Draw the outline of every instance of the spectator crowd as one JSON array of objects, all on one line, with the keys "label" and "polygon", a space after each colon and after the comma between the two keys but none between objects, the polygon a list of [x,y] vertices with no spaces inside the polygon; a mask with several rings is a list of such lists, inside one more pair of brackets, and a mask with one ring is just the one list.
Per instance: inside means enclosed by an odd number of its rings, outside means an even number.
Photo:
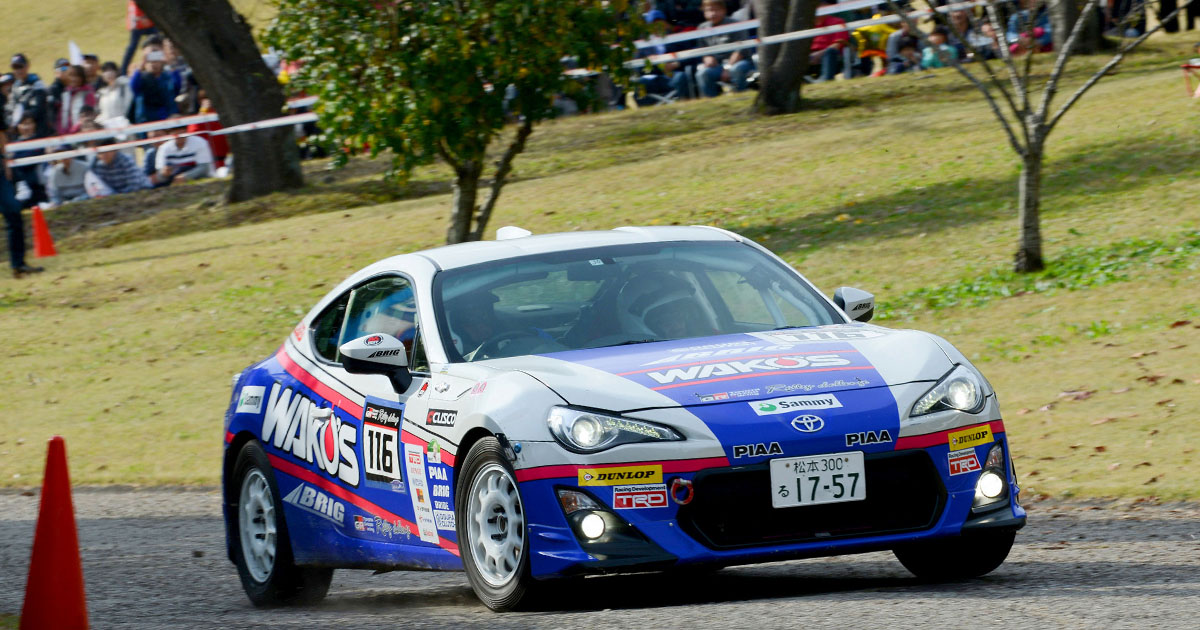
[{"label": "spectator crowd", "polygon": [[[944,67],[956,60],[964,63],[1000,57],[1002,45],[1015,56],[1051,51],[1052,35],[1048,11],[1043,1],[1019,0],[997,6],[1005,32],[997,33],[981,8],[949,12],[946,26],[931,20],[927,46],[904,22],[883,23],[816,36],[811,41],[807,81],[817,82],[920,71]],[[752,88],[756,80],[756,48],[658,64],[637,78],[638,90],[629,96],[639,105],[651,105],[683,99],[711,97]],[[638,58],[734,43],[755,37],[754,28],[686,39],[668,36],[755,19],[751,0],[654,0],[643,16],[653,36],[639,43]],[[1108,35],[1137,37],[1146,31],[1145,5],[1137,0],[1106,0],[1098,11]],[[892,13],[883,2],[873,7],[837,11],[837,0],[819,0],[820,11],[813,28],[843,26],[851,22],[884,18]],[[932,0],[929,4],[936,7],[951,5],[951,0]],[[908,0],[896,2],[905,11],[911,10]]]}]

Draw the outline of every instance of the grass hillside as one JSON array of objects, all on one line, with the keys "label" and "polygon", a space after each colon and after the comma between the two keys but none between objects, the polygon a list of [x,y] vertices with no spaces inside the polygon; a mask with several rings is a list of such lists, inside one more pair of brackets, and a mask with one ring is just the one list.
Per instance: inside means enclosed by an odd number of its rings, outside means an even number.
[{"label": "grass hillside", "polygon": [[[0,22],[0,54],[4,72],[8,72],[8,61],[14,53],[23,52],[30,58],[33,70],[48,83],[53,79],[53,62],[58,58],[68,58],[68,42],[74,39],[83,53],[96,53],[102,62],[111,60],[119,64],[129,39],[125,20],[127,3],[123,0],[58,0],[48,3],[35,0],[4,0]],[[269,0],[230,0],[234,7],[256,26],[265,24],[274,13]]]},{"label": "grass hillside", "polygon": [[[1057,496],[1198,497],[1200,378],[1200,212],[1200,106],[1184,97],[1177,67],[1190,42],[1182,37],[1160,39],[1085,98],[1050,139],[1044,196],[1047,273],[1018,278],[1006,271],[1016,242],[1015,199],[1016,161],[985,106],[949,72],[806,87],[809,110],[765,120],[744,114],[751,95],[557,121],[540,126],[516,164],[517,180],[506,188],[492,227],[515,224],[540,232],[648,224],[711,224],[736,230],[770,246],[827,292],[846,284],[876,292],[883,325],[927,329],[947,337],[976,362],[998,390],[1025,489]],[[384,256],[439,244],[449,209],[444,167],[429,167],[401,193],[360,172],[329,177],[311,173],[308,191],[230,207],[151,194],[119,202],[159,209],[118,225],[97,226],[61,240],[63,252],[39,278],[0,281],[0,324],[7,354],[0,375],[8,390],[0,420],[0,485],[23,486],[39,483],[46,438],[57,433],[66,436],[76,483],[214,484],[218,477],[223,412],[231,375],[275,348],[312,302],[352,271]],[[360,192],[372,186],[396,200],[378,204]],[[59,210],[59,221],[100,206],[85,204]],[[1078,73],[1104,62],[1097,57],[1072,63]]]}]

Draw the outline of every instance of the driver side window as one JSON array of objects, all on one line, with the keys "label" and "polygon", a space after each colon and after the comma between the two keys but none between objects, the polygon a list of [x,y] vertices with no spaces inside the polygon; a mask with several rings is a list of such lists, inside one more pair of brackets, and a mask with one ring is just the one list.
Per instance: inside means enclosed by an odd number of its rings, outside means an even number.
[{"label": "driver side window", "polygon": [[407,279],[397,276],[389,276],[373,280],[356,288],[351,293],[338,345],[369,334],[383,333],[393,336],[404,344],[408,355],[410,368],[414,371],[428,371],[428,365],[422,344],[418,343],[418,324],[416,299],[410,283]]}]

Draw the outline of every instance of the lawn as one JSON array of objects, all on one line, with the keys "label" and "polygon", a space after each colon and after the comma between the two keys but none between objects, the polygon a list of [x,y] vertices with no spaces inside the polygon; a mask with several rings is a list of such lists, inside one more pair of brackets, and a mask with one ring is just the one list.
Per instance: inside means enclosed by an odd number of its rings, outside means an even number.
[{"label": "lawn", "polygon": [[[1200,256],[1200,106],[1184,98],[1177,66],[1190,41],[1163,37],[1089,94],[1051,137],[1044,189],[1047,272],[1031,280],[1005,273],[1016,244],[1015,199],[1016,161],[984,105],[949,72],[806,87],[809,109],[792,116],[762,119],[745,114],[750,95],[556,121],[539,127],[498,207],[492,228],[514,223],[538,232],[608,228],[628,224],[711,224],[739,231],[771,247],[827,292],[846,284],[876,292],[882,325],[921,328],[946,336],[976,362],[998,391],[1025,489],[1055,496],[1197,498],[1200,389]],[[215,484],[218,478],[222,419],[232,374],[275,349],[307,307],[349,273],[381,257],[440,244],[449,208],[444,166],[421,169],[405,189],[377,181],[378,164],[347,175],[310,171],[310,188],[300,195],[277,195],[249,206],[217,206],[209,188],[177,204],[168,196],[133,198],[152,210],[110,227],[90,226],[60,240],[62,253],[42,276],[28,280],[0,279],[0,329],[7,333],[0,378],[11,391],[0,416],[0,485],[25,486],[39,483],[46,439],[56,433],[66,436],[76,484]],[[60,226],[91,211],[87,205],[59,210]],[[1098,67],[1102,59],[1081,59],[1073,68]]]}]

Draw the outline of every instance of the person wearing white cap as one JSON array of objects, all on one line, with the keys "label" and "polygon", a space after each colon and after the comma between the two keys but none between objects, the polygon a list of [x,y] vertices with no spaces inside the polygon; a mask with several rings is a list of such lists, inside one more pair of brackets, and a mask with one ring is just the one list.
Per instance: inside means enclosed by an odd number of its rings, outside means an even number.
[{"label": "person wearing white cap", "polygon": [[180,89],[180,81],[177,73],[165,71],[165,56],[161,51],[151,49],[146,54],[142,68],[135,72],[130,82],[130,87],[134,96],[134,123],[141,123],[163,120],[178,111],[175,99]]}]

